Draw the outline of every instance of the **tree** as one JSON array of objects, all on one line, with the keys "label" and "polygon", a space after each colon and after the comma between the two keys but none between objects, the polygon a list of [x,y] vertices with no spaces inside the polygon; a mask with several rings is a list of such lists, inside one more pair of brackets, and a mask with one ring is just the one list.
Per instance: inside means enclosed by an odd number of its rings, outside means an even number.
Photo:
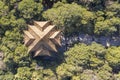
[{"label": "tree", "polygon": [[[115,18],[117,18],[114,20],[115,21],[115,23],[118,23],[118,21],[120,22],[120,4],[116,2],[116,3],[113,4],[107,7],[107,11],[113,12],[114,14],[113,16],[115,16]],[[116,25],[116,28],[117,28],[117,33],[120,35],[120,25],[118,24]],[[116,19],[117,21],[115,21]],[[118,20],[117,20],[118,19]]]},{"label": "tree", "polygon": [[107,7],[108,12],[109,11],[114,12],[116,13],[115,17],[116,16],[120,17],[120,4],[117,2]]},{"label": "tree", "polygon": [[[110,11],[102,12],[103,11],[100,11],[96,12],[96,17],[94,31],[95,34],[98,35],[111,36],[112,35],[119,30],[118,27],[120,23],[120,19],[117,17],[115,17],[115,13]],[[104,17],[105,16],[107,17]]]},{"label": "tree", "polygon": [[[44,70],[36,70],[38,71],[33,71],[32,74],[31,80],[44,80],[43,76],[43,72],[42,71]],[[49,80],[50,80],[50,79],[49,78]]]},{"label": "tree", "polygon": [[75,79],[80,79],[80,75],[83,71],[83,68],[82,67],[78,65],[74,65],[66,63],[62,63],[62,64],[58,66],[56,71],[58,75],[58,79],[60,80],[64,80]]},{"label": "tree", "polygon": [[[47,20],[49,20],[53,21],[54,25],[55,24],[60,28],[64,28],[65,30],[64,32],[69,34],[75,32],[79,32],[80,30],[82,31],[81,27],[80,26],[90,23],[90,22],[94,17],[93,13],[89,11],[81,6],[74,3],[72,4],[64,4],[59,2],[57,3],[53,6],[53,8],[48,10],[43,13],[43,17]],[[88,31],[87,28],[86,30]]]},{"label": "tree", "polygon": [[30,19],[34,18],[35,15],[40,15],[42,10],[42,8],[43,8],[41,3],[37,3],[32,0],[25,0],[21,1],[18,5],[18,10],[20,13],[20,17],[23,17],[25,19]]},{"label": "tree", "polygon": [[72,47],[68,52],[65,53],[66,57],[66,61],[70,64],[75,65],[80,65],[86,68],[98,68],[98,67],[103,65],[104,63],[103,59],[104,61],[105,51],[104,47],[101,46],[101,45],[94,43],[90,46],[88,46],[84,44],[75,45],[73,49]]},{"label": "tree", "polygon": [[120,66],[119,62],[120,60],[120,53],[119,55],[120,51],[120,47],[112,47],[108,49],[107,52],[106,56],[105,56],[107,61],[111,67],[112,67],[114,72],[118,72],[120,70],[118,66]]},{"label": "tree", "polygon": [[0,18],[3,16],[7,15],[8,11],[8,6],[6,6],[1,0],[0,2],[0,6],[1,4],[0,9]]},{"label": "tree", "polygon": [[14,25],[18,22],[16,22],[16,17],[14,15],[14,10],[10,12],[6,15],[1,17],[0,20],[0,25],[1,23],[0,28],[1,34],[0,35],[3,36],[4,36],[4,35],[7,30],[10,30],[16,26]]},{"label": "tree", "polygon": [[14,52],[15,52],[13,56],[13,58],[14,62],[18,64],[18,66],[29,66],[29,60],[28,56],[27,49],[26,47],[22,45],[18,45]]},{"label": "tree", "polygon": [[94,36],[98,35],[97,37],[102,36],[100,35],[107,36],[111,36],[112,37],[113,35],[118,36],[120,35],[120,0],[0,0],[0,51],[3,51],[4,55],[3,61],[0,61],[0,80],[92,80],[90,79],[99,80],[115,80],[120,79],[120,67],[119,69],[120,63],[120,47],[110,47],[107,49],[103,46],[97,43],[92,43],[88,45],[86,44],[80,43],[76,44],[62,54],[60,54],[65,58],[60,59],[61,56],[58,56],[56,60],[56,58],[51,58],[46,60],[46,55],[44,58],[43,56],[39,57],[32,58],[27,52],[27,48],[23,44],[23,35],[24,37],[23,31],[27,28],[27,24],[32,24],[33,20],[49,20],[53,22],[52,24],[56,25],[57,27],[55,28],[61,28],[65,35],[65,37],[68,36],[74,35],[73,36],[77,33],[83,33],[88,34],[92,36]]},{"label": "tree", "polygon": [[[57,70],[58,78],[61,80],[67,79],[71,78],[69,79],[79,78],[80,80],[84,80],[88,78],[88,80],[92,78],[93,77],[97,76],[97,73],[92,72],[90,75],[89,73],[88,74],[84,73],[87,72],[87,69],[89,69],[88,72],[89,72],[90,68],[91,70],[95,70],[101,68],[104,64],[105,59],[104,59],[106,54],[105,53],[106,51],[102,45],[96,43],[92,43],[92,44],[88,46],[84,44],[77,44],[72,48],[71,48],[67,51],[65,53],[65,62],[63,63],[59,66],[58,66]],[[88,77],[84,77],[87,76],[87,75],[89,74],[89,79]],[[85,69],[86,71],[84,71]]]},{"label": "tree", "polygon": [[0,79],[3,80],[13,80],[14,79],[14,75],[11,73],[6,73],[8,74],[0,75]]},{"label": "tree", "polygon": [[17,70],[17,74],[15,75],[15,79],[18,80],[31,80],[32,72],[29,70],[32,70],[28,67],[19,67]]},{"label": "tree", "polygon": [[[104,36],[110,35],[117,31],[115,27],[115,25],[114,27],[110,20],[106,20],[102,21],[96,22],[95,27],[95,32],[94,30],[95,34],[100,35],[106,35]],[[105,33],[107,34],[104,34]]]}]

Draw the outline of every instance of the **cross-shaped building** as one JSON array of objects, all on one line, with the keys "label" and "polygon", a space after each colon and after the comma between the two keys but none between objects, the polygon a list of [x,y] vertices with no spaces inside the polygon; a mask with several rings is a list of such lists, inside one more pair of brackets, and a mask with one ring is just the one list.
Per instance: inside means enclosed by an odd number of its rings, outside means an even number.
[{"label": "cross-shaped building", "polygon": [[37,21],[34,21],[34,25],[28,25],[28,30],[24,31],[24,44],[28,47],[28,51],[29,53],[33,52],[34,53],[34,57],[37,56],[44,55],[48,55],[50,56],[52,52],[58,52],[58,47],[62,46],[61,45],[61,41],[60,36],[61,38],[61,32],[60,30],[56,30],[56,26],[51,24],[51,22],[49,21],[39,21],[41,22]]}]

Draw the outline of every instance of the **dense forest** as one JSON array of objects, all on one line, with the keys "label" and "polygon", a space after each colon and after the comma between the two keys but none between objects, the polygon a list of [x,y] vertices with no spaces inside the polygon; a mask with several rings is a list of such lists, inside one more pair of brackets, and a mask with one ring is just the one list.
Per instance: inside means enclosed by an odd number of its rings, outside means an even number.
[{"label": "dense forest", "polygon": [[93,36],[93,35],[97,37],[103,36],[112,37],[116,36],[120,37],[120,0],[0,0],[0,57],[2,54],[5,56],[0,58],[0,80],[120,80],[120,46],[107,46],[107,47],[93,41],[90,45],[78,42],[77,43],[73,43],[73,46],[72,46],[63,53],[59,53],[57,57],[52,57],[48,58],[42,57],[44,56],[34,58],[29,54],[27,52],[27,47],[24,46],[23,37],[23,30],[27,30],[27,24],[33,24],[34,19],[35,20],[40,21],[45,21],[49,20],[53,22],[57,27],[58,29],[62,29],[62,32],[64,37],[73,36],[79,34],[87,34]]}]

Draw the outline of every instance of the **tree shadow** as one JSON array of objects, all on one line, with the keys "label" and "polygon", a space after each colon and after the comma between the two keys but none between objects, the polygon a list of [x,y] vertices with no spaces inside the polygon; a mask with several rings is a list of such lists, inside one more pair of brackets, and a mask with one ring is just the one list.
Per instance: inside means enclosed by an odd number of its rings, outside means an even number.
[{"label": "tree shadow", "polygon": [[[42,69],[50,69],[54,74],[57,80],[58,80],[58,76],[56,70],[58,66],[64,62],[65,62],[65,60],[64,51],[60,50],[59,53],[52,53],[52,56],[38,56],[34,58],[31,59],[36,60],[37,65],[36,65],[39,70],[42,66]],[[44,76],[44,75],[43,74],[43,76]]]}]

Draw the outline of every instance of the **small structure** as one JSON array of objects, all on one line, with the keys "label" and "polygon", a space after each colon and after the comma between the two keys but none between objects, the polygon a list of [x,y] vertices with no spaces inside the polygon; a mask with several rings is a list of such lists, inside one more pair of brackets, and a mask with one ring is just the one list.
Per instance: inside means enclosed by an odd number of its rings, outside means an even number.
[{"label": "small structure", "polygon": [[28,30],[26,31],[24,31],[24,42],[25,46],[29,47],[28,48],[28,52],[30,53],[32,52],[34,53],[34,57],[37,56],[45,55],[49,55],[50,57],[51,53],[52,52],[58,52],[58,47],[62,46],[61,45],[61,41],[60,36],[61,32],[60,30],[56,30],[55,25],[52,25],[50,21],[44,21],[38,22],[40,21],[34,21],[34,25],[28,25]]}]

